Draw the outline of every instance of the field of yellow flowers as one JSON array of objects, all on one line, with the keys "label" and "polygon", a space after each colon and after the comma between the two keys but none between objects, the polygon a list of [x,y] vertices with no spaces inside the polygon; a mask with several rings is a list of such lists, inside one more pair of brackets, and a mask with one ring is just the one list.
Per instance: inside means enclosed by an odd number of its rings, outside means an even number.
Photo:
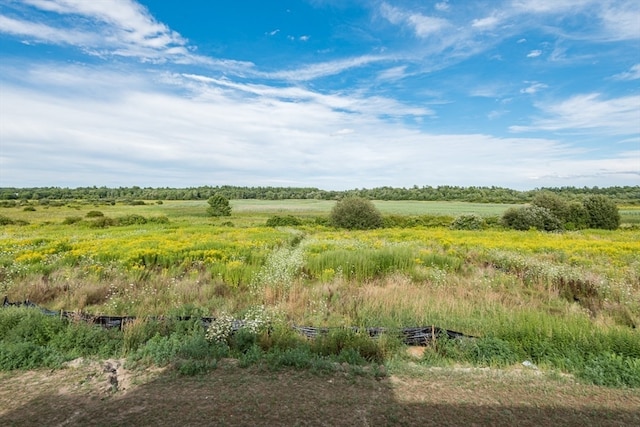
[{"label": "field of yellow flowers", "polygon": [[[103,314],[154,315],[194,310],[212,315],[221,312],[240,313],[259,303],[273,308],[292,321],[318,325],[374,324],[387,326],[433,324],[479,333],[490,324],[505,322],[515,314],[580,319],[603,326],[636,326],[640,324],[640,232],[636,229],[555,233],[504,230],[496,227],[478,231],[458,231],[443,227],[386,228],[368,231],[343,231],[325,225],[317,219],[327,215],[331,202],[308,205],[288,201],[260,203],[234,201],[234,216],[220,219],[206,217],[204,202],[169,202],[139,206],[77,204],[28,210],[6,207],[1,214],[16,221],[0,228],[0,291],[12,300],[28,299],[52,309],[79,310]],[[297,214],[304,224],[297,227],[268,227],[264,224],[271,214]],[[507,206],[493,205],[482,208],[498,215]],[[393,214],[403,212],[399,202],[393,202]],[[454,206],[466,214],[473,205]],[[409,202],[412,214],[421,208],[414,202]],[[429,214],[429,205],[425,202],[423,214]],[[452,218],[457,213],[445,204]],[[443,203],[433,207],[441,214]]]}]

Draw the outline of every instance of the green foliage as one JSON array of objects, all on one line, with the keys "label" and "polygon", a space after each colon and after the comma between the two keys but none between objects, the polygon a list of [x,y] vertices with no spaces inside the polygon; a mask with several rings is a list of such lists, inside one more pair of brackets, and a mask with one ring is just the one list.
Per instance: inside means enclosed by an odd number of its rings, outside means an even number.
[{"label": "green foliage", "polygon": [[10,218],[6,216],[2,215],[0,215],[0,226],[8,225],[12,225],[16,222]]},{"label": "green foliage", "polygon": [[565,222],[565,228],[568,230],[576,230],[585,229],[589,227],[590,216],[587,210],[582,203],[576,202],[570,202],[567,206]]},{"label": "green foliage", "polygon": [[534,197],[532,201],[532,205],[547,209],[562,223],[567,223],[568,207],[568,203],[564,198],[554,193],[547,191],[539,191]]},{"label": "green foliage", "polygon": [[134,225],[139,225],[146,224],[147,220],[144,216],[136,214],[130,214],[125,216],[119,217],[116,220],[116,224],[121,226]]},{"label": "green foliage", "polygon": [[503,225],[509,228],[520,230],[528,230],[534,228],[543,231],[557,231],[562,229],[562,225],[559,219],[552,214],[548,209],[538,206],[533,205],[508,209],[503,215],[502,220]]},{"label": "green foliage", "polygon": [[78,216],[68,216],[63,220],[62,224],[67,225],[71,225],[79,222],[82,221],[82,218]]},{"label": "green foliage", "polygon": [[343,328],[340,328],[331,330],[327,333],[319,336],[312,342],[311,347],[312,352],[324,356],[328,356],[332,355],[341,357],[344,362],[356,364],[362,364],[368,362],[382,363],[384,358],[384,353],[375,341],[366,334]]},{"label": "green foliage", "polygon": [[424,227],[445,227],[450,226],[454,218],[448,215],[422,215],[418,216],[398,215],[390,215],[384,217],[383,223],[385,228],[401,228]]},{"label": "green foliage", "polygon": [[88,212],[87,212],[86,216],[87,218],[91,218],[104,217],[104,213],[100,211],[93,210]]},{"label": "green foliage", "polygon": [[383,227],[383,219],[381,214],[371,201],[360,197],[347,197],[338,201],[331,212],[331,219],[332,225],[340,228],[353,229],[371,229]]},{"label": "green foliage", "polygon": [[0,370],[23,369],[31,369],[41,367],[48,367],[53,368],[60,367],[61,363],[82,356],[93,356],[112,357],[120,351],[122,340],[121,333],[117,331],[106,330],[99,327],[83,323],[73,323],[56,316],[47,316],[37,310],[25,308],[6,308],[0,310]]},{"label": "green foliage", "polygon": [[451,223],[450,228],[456,230],[479,230],[484,228],[484,221],[479,215],[473,214],[467,215],[460,215]]},{"label": "green foliage", "polygon": [[269,218],[266,222],[266,226],[272,227],[283,226],[300,226],[303,222],[298,218],[292,215],[280,216],[276,215]]},{"label": "green foliage", "polygon": [[588,197],[583,200],[583,204],[588,214],[589,218],[588,226],[591,228],[614,230],[618,228],[620,224],[620,215],[616,204],[612,200],[605,196],[601,195],[594,195]]},{"label": "green foliage", "polygon": [[36,208],[32,206],[27,206],[23,208],[23,211],[28,212],[35,212],[36,210]]},{"label": "green foliage", "polygon": [[640,387],[640,358],[634,358],[622,356],[614,353],[607,352],[591,358],[579,369],[577,373],[580,378],[594,384],[612,387]]},{"label": "green foliage", "polygon": [[224,216],[231,216],[231,207],[228,199],[222,195],[216,194],[208,199],[209,208],[207,209],[207,213],[211,216],[217,217]]}]

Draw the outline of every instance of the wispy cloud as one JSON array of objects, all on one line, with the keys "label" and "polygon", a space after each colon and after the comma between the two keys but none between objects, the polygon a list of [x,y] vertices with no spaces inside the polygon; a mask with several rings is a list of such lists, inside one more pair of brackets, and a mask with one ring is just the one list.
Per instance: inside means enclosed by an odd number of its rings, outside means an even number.
[{"label": "wispy cloud", "polygon": [[546,117],[535,119],[530,126],[513,126],[509,129],[515,132],[534,131],[539,130],[585,132],[613,135],[632,135],[640,132],[640,113],[638,109],[640,102],[640,95],[629,96],[609,99],[602,99],[601,95],[596,93],[577,95],[558,103],[538,105],[539,109],[543,111]]},{"label": "wispy cloud", "polygon": [[633,80],[640,79],[640,64],[635,64],[627,71],[612,76],[612,79],[625,81],[626,80]]},{"label": "wispy cloud", "polygon": [[[480,134],[455,134],[433,133],[382,118],[379,114],[403,107],[389,99],[318,94],[302,88],[245,84],[198,75],[173,75],[167,78],[155,73],[135,73],[95,68],[49,66],[21,71],[1,69],[3,102],[2,118],[0,129],[3,139],[3,185],[76,185],[89,175],[95,185],[116,185],[188,186],[211,182],[241,185],[306,185],[340,189],[384,185],[410,185],[423,182],[456,185],[494,185],[497,181],[516,188],[529,188],[544,183],[547,176],[559,175],[585,176],[597,169],[602,176],[582,179],[572,182],[603,185],[603,177],[633,171],[634,156],[614,156],[603,161],[578,160],[579,150],[556,141],[540,138],[501,138]],[[60,97],[60,93],[73,90],[73,97]],[[558,114],[573,107],[566,105],[558,108]],[[55,165],[65,164],[64,171]],[[8,178],[21,177],[18,182]]]},{"label": "wispy cloud", "polygon": [[263,77],[273,79],[279,79],[289,81],[307,81],[338,74],[350,69],[366,66],[374,63],[387,61],[393,58],[382,55],[362,55],[364,56],[353,57],[345,59],[341,59],[307,65],[297,69],[285,70],[271,72],[257,73]]},{"label": "wispy cloud", "polygon": [[524,82],[527,83],[531,83],[527,87],[520,90],[520,93],[527,94],[534,94],[543,89],[548,88],[548,85],[544,84],[545,83],[533,82]]},{"label": "wispy cloud", "polygon": [[539,57],[542,53],[542,51],[540,50],[531,50],[527,55],[526,54],[527,58],[534,58]]},{"label": "wispy cloud", "polygon": [[70,0],[25,0],[23,6],[32,6],[44,12],[58,14],[62,21],[55,27],[45,23],[29,21],[14,16],[0,15],[0,31],[24,37],[37,42],[74,45],[91,54],[139,57],[145,60],[166,60],[177,57],[195,57],[188,48],[186,40],[176,32],[171,30],[165,25],[156,21],[144,7],[130,0],[96,1]]},{"label": "wispy cloud", "polygon": [[383,3],[380,8],[381,15],[394,24],[400,24],[409,26],[417,37],[424,38],[434,34],[436,34],[452,25],[445,19],[425,15],[415,12],[409,12],[388,4],[389,3]]}]

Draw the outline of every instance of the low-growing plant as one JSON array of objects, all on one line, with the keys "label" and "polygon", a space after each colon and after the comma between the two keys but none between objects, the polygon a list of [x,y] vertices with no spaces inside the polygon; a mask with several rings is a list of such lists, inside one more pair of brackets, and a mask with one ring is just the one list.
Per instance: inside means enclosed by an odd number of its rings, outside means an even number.
[{"label": "low-growing plant", "polygon": [[285,226],[300,226],[303,222],[298,218],[292,215],[280,216],[276,215],[271,217],[267,220],[265,225],[270,227]]},{"label": "low-growing plant", "polygon": [[63,220],[62,224],[66,225],[70,225],[75,224],[83,220],[82,219],[80,216],[68,216]]},{"label": "low-growing plant", "polygon": [[104,213],[100,211],[94,210],[92,210],[86,213],[88,214],[84,215],[88,218],[93,218],[104,217]]},{"label": "low-growing plant", "polygon": [[479,215],[473,214],[469,214],[465,215],[460,215],[451,223],[450,228],[454,230],[481,230],[484,226],[484,220]]}]

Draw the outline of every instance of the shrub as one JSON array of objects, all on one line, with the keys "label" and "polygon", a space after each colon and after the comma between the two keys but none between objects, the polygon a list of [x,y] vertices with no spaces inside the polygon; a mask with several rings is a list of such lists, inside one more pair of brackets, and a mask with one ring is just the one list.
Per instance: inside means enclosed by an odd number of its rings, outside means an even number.
[{"label": "shrub", "polygon": [[547,209],[557,218],[563,223],[566,223],[566,220],[568,212],[568,205],[566,200],[554,193],[547,191],[543,191],[536,194],[532,201],[532,205]]},{"label": "shrub", "polygon": [[569,230],[573,230],[584,229],[589,227],[589,214],[584,205],[578,202],[572,202],[567,205],[567,211],[565,221],[565,228]]},{"label": "shrub", "polygon": [[95,220],[89,222],[90,227],[95,228],[104,228],[117,225],[117,221],[112,218],[106,217],[100,217]]},{"label": "shrub", "polygon": [[222,216],[231,216],[231,209],[229,201],[226,197],[216,194],[208,199],[209,208],[207,209],[207,213],[211,216],[217,217]]},{"label": "shrub", "polygon": [[127,216],[118,217],[116,220],[117,225],[123,226],[132,225],[139,225],[146,224],[147,221],[146,218],[140,215],[136,214],[125,215]]},{"label": "shrub", "polygon": [[533,228],[545,231],[556,231],[562,229],[562,225],[559,219],[552,214],[548,209],[533,205],[524,207],[510,208],[503,214],[502,221],[504,226],[518,230],[528,230]]},{"label": "shrub", "polygon": [[372,229],[382,227],[383,223],[383,219],[381,214],[371,201],[358,197],[347,197],[337,202],[331,212],[331,219],[332,225],[340,228],[353,229]]},{"label": "shrub", "polygon": [[77,223],[81,221],[82,219],[81,217],[77,216],[68,216],[70,217],[66,217],[63,221],[62,224],[67,225],[69,225]]},{"label": "shrub", "polygon": [[31,206],[27,206],[23,208],[23,211],[34,212],[36,211],[35,207]]},{"label": "shrub", "polygon": [[460,215],[451,223],[450,228],[454,230],[480,230],[484,227],[484,222],[482,218],[476,214]]},{"label": "shrub", "polygon": [[93,210],[88,212],[87,211],[86,217],[89,218],[93,218],[104,217],[104,213],[100,211]]},{"label": "shrub", "polygon": [[583,206],[587,212],[589,220],[588,223],[588,227],[592,228],[614,230],[619,227],[621,218],[616,204],[612,200],[605,196],[601,195],[592,195],[583,200]]},{"label": "shrub", "polygon": [[0,215],[0,226],[3,225],[10,225],[14,224],[14,220],[13,220],[10,218],[3,215]]},{"label": "shrub", "polygon": [[285,226],[298,226],[302,224],[301,220],[291,215],[283,216],[279,216],[275,215],[268,219],[265,225],[270,227]]}]

